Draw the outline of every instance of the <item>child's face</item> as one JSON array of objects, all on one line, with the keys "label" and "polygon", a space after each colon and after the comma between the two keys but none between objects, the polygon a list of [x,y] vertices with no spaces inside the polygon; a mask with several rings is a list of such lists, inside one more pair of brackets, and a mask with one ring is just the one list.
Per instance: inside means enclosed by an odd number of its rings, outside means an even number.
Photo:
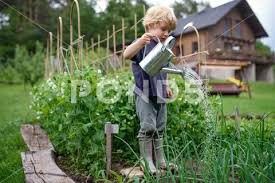
[{"label": "child's face", "polygon": [[166,22],[159,22],[159,23],[149,26],[149,28],[148,32],[156,36],[160,39],[161,42],[165,41],[168,36],[170,31],[168,26]]}]

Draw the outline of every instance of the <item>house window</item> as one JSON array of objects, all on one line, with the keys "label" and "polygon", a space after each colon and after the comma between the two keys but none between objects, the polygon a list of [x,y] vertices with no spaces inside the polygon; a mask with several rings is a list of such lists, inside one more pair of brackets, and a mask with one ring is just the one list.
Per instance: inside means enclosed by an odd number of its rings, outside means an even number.
[{"label": "house window", "polygon": [[225,18],[224,23],[224,36],[230,36],[231,34],[232,21],[231,18]]},{"label": "house window", "polygon": [[[182,44],[181,49],[181,56],[185,55],[184,54],[184,46]],[[179,48],[180,50],[180,47]]]},{"label": "house window", "polygon": [[227,42],[224,44],[224,47],[225,51],[232,51],[232,44]]},{"label": "house window", "polygon": [[198,51],[198,42],[192,42],[192,53],[194,53]]},{"label": "house window", "polygon": [[239,45],[234,45],[232,48],[232,50],[236,52],[240,52],[241,48],[241,46]]},{"label": "house window", "polygon": [[177,46],[175,47],[175,51],[174,51],[176,56],[179,56],[180,54],[180,48],[181,47]]},{"label": "house window", "polygon": [[[183,45],[181,46],[182,50],[181,51],[183,52],[180,52],[180,45],[178,45],[175,49],[175,55],[177,56],[183,56],[184,54],[184,46]],[[183,55],[181,55],[181,54],[182,54]]]},{"label": "house window", "polygon": [[235,31],[235,35],[237,38],[241,38],[241,25],[239,20],[236,20],[235,24],[236,23]]}]

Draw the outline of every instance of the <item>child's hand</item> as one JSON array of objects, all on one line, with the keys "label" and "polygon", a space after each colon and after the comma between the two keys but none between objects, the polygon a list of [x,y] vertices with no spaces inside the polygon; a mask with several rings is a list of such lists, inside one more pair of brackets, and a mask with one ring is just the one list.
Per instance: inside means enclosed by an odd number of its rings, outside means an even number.
[{"label": "child's hand", "polygon": [[168,98],[172,97],[173,95],[173,93],[170,87],[167,87],[167,90],[166,90]]},{"label": "child's hand", "polygon": [[149,44],[151,40],[154,36],[150,33],[144,33],[140,39],[139,40],[143,46],[144,45]]}]

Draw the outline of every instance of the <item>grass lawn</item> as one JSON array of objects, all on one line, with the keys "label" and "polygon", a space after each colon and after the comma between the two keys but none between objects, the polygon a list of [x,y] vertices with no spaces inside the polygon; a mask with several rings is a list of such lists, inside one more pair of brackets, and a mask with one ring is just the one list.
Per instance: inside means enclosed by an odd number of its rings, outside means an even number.
[{"label": "grass lawn", "polygon": [[225,114],[233,114],[235,110],[235,107],[239,107],[240,113],[262,114],[266,113],[275,112],[275,84],[269,84],[260,82],[256,82],[250,84],[252,92],[252,99],[249,99],[249,97],[248,93],[242,93],[239,97],[233,96],[222,96],[224,109]]},{"label": "grass lawn", "polygon": [[26,151],[26,147],[21,137],[20,132],[20,124],[31,119],[30,117],[31,115],[29,112],[28,107],[30,102],[29,91],[29,87],[25,90],[23,85],[10,85],[0,84],[0,99],[1,103],[0,108],[0,183],[5,182],[17,183],[18,182],[24,182],[24,177],[21,160],[20,153]]}]

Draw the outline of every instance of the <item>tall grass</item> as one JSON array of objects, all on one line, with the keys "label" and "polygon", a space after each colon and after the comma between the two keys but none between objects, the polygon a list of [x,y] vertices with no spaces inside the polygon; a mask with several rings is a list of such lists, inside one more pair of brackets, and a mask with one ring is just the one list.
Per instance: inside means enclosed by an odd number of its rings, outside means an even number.
[{"label": "tall grass", "polygon": [[[217,130],[211,144],[215,146],[215,153],[213,158],[205,159],[206,153],[211,153],[211,157],[213,152],[202,150],[203,144],[196,145],[193,140],[189,140],[187,132],[182,140],[185,146],[178,146],[173,139],[166,138],[166,145],[163,145],[167,155],[167,163],[172,162],[178,164],[178,172],[167,171],[164,176],[152,176],[145,168],[145,178],[140,182],[215,182],[219,183],[224,182],[275,182],[275,124],[274,120],[265,116],[260,120],[241,120],[243,121],[230,120],[224,123],[216,117]],[[238,127],[235,123],[240,123]],[[122,182],[126,182],[125,178]]]}]

